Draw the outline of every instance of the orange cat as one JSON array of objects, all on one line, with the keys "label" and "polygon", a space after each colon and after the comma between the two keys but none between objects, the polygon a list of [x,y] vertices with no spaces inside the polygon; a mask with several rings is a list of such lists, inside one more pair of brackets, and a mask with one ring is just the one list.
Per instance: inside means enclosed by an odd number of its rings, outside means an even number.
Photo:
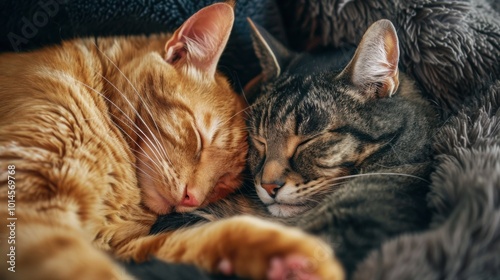
[{"label": "orange cat", "polygon": [[341,279],[342,271],[326,245],[299,231],[249,217],[236,217],[177,231],[147,236],[158,214],[190,211],[223,197],[239,187],[247,149],[245,123],[241,113],[245,104],[231,89],[226,79],[216,72],[216,66],[231,31],[234,17],[230,4],[218,3],[201,10],[184,23],[172,36],[78,39],[30,53],[0,54],[0,220],[10,227],[0,226],[2,263],[0,279],[131,279],[113,260],[110,255],[118,259],[142,261],[152,255],[165,261],[191,263],[212,272],[222,271],[247,277],[280,279],[286,273],[317,279]]}]

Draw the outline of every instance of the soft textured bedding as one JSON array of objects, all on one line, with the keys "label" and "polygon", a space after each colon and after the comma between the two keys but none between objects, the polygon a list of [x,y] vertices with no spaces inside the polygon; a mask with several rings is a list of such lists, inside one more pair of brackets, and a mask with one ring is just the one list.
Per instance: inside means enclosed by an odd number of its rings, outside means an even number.
[{"label": "soft textured bedding", "polygon": [[[368,25],[380,18],[388,18],[395,23],[401,43],[401,67],[417,80],[418,84],[441,110],[444,124],[437,132],[434,140],[435,170],[431,177],[428,205],[433,212],[431,228],[425,232],[405,234],[395,237],[390,233],[383,237],[387,240],[380,248],[361,248],[359,252],[350,252],[366,258],[352,273],[352,279],[500,279],[500,21],[500,3],[495,0],[467,0],[455,1],[415,0],[409,1],[385,0],[277,1],[263,0],[253,1],[239,0],[236,6],[236,23],[220,68],[233,78],[238,88],[259,73],[259,67],[251,46],[246,17],[250,17],[284,42],[286,33],[291,46],[297,49],[313,49],[323,45],[337,47],[347,44],[357,44]],[[172,31],[195,11],[213,1],[152,0],[148,1],[104,1],[11,1],[0,3],[0,51],[24,51],[78,36],[112,35],[163,32]],[[190,266],[166,264],[153,260],[148,263],[126,267],[141,279],[159,279],[166,275],[170,279],[211,279],[219,276],[209,276]],[[299,225],[310,232],[326,237],[335,234],[335,222],[328,218],[329,204],[332,200],[326,199],[317,209],[302,216]],[[35,13],[46,14],[47,21],[34,20]]]},{"label": "soft textured bedding", "polygon": [[483,93],[490,83],[500,78],[500,6],[496,0],[463,0],[455,1],[421,0],[402,1],[398,0],[374,0],[288,1],[279,0],[291,44],[299,48],[313,48],[319,46],[340,46],[346,44],[357,44],[366,28],[374,21],[384,18],[391,20],[396,27],[400,43],[401,56],[399,66],[407,73],[415,78],[431,99],[435,100],[445,113],[456,112],[461,108],[466,96],[472,96]]}]

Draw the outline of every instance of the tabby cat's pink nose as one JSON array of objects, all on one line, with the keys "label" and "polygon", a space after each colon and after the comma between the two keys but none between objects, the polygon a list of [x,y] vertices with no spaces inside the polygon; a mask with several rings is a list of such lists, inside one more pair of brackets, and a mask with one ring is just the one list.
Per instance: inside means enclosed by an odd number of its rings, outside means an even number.
[{"label": "tabby cat's pink nose", "polygon": [[181,201],[180,206],[192,207],[199,206],[200,204],[194,195],[190,194],[187,190],[186,193],[186,194],[183,200]]},{"label": "tabby cat's pink nose", "polygon": [[280,188],[280,185],[276,184],[266,184],[264,183],[260,185],[264,188],[269,195],[274,198],[278,189]]}]

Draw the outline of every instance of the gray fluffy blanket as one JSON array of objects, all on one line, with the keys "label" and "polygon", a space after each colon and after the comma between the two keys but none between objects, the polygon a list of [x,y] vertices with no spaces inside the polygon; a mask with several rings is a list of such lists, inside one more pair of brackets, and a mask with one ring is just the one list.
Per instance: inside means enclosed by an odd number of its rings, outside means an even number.
[{"label": "gray fluffy blanket", "polygon": [[435,147],[437,162],[436,169],[432,176],[431,192],[428,196],[429,205],[434,211],[432,228],[424,233],[402,236],[383,245],[381,249],[375,251],[363,262],[359,265],[352,279],[478,279],[500,279],[500,81],[497,81],[480,97],[473,101],[457,115],[451,118],[439,131],[435,140]]},{"label": "gray fluffy blanket", "polygon": [[455,112],[460,109],[465,97],[477,94],[479,90],[485,90],[490,83],[500,78],[500,1],[496,0],[337,0],[308,1],[302,0],[292,1],[280,0],[291,44],[296,48],[312,48],[319,45],[340,46],[347,44],[357,44],[370,24],[379,19],[385,18],[391,20],[397,29],[401,50],[400,67],[408,74],[414,77],[427,94],[439,104],[444,113]]}]

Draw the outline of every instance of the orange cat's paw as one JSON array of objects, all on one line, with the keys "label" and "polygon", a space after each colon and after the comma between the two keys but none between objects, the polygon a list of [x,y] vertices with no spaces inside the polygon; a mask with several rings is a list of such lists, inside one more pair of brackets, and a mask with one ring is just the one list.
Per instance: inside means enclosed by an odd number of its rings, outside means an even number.
[{"label": "orange cat's paw", "polygon": [[314,270],[311,264],[306,257],[298,255],[293,255],[283,258],[274,258],[271,260],[270,267],[267,274],[267,279],[272,280],[294,279],[307,280],[322,280],[314,272]]},{"label": "orange cat's paw", "polygon": [[[307,258],[303,256],[297,255],[292,255],[284,258],[276,257],[271,259],[268,270],[266,274],[266,279],[271,280],[284,280],[288,279],[301,280],[322,280],[319,275],[316,274],[313,267]],[[231,262],[227,259],[225,259],[220,262],[219,267],[220,272],[226,275],[230,275],[234,273],[233,268]]]},{"label": "orange cat's paw", "polygon": [[250,217],[236,217],[226,221],[230,226],[224,228],[228,230],[222,243],[217,247],[222,256],[217,266],[217,270],[225,274],[233,274],[254,279],[284,280],[288,279],[307,280],[329,280],[344,279],[344,273],[342,267],[335,259],[332,251],[328,245],[316,238],[296,229],[279,225]]},{"label": "orange cat's paw", "polygon": [[156,253],[157,257],[169,261],[194,264],[210,272],[238,276],[250,279],[257,279],[286,280],[290,279],[305,280],[337,280],[344,279],[344,272],[342,266],[334,257],[331,247],[319,239],[298,229],[281,225],[250,216],[237,216],[232,218],[172,232],[164,236],[152,236],[140,244],[160,248]]}]

